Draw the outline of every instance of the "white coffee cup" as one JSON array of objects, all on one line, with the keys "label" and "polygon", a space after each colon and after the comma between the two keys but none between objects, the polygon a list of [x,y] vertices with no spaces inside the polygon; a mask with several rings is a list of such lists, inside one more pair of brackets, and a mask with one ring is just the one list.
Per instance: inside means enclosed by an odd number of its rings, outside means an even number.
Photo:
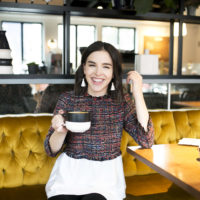
[{"label": "white coffee cup", "polygon": [[68,130],[72,132],[78,133],[82,133],[90,129],[91,125],[90,113],[85,111],[71,111],[66,114],[65,113],[66,122],[65,120],[65,125]]}]

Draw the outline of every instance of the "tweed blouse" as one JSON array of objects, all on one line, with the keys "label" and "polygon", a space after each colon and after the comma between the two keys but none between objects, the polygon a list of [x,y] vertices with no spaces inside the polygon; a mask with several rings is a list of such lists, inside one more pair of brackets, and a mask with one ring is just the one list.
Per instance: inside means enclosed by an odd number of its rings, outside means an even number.
[{"label": "tweed blouse", "polygon": [[115,158],[121,155],[120,147],[122,134],[122,130],[125,129],[134,139],[138,144],[145,148],[150,148],[153,144],[154,136],[154,132],[152,122],[150,118],[148,122],[147,131],[146,132],[139,122],[137,118],[136,112],[135,105],[129,94],[125,93],[123,102],[117,103],[108,95],[100,97],[93,97],[86,93],[85,95],[81,96],[75,96],[74,92],[64,92],[59,98],[53,114],[57,114],[60,109],[64,110],[64,112],[75,111],[87,111],[91,113],[91,128],[87,131],[83,133],[73,133],[68,131],[62,147],[59,152],[55,153],[52,152],[49,143],[50,136],[53,134],[54,130],[51,126],[47,135],[44,143],[45,149],[48,155],[54,157],[61,151],[65,152],[69,156],[73,158],[79,159],[84,158],[90,160],[102,161],[106,160],[110,160]]}]

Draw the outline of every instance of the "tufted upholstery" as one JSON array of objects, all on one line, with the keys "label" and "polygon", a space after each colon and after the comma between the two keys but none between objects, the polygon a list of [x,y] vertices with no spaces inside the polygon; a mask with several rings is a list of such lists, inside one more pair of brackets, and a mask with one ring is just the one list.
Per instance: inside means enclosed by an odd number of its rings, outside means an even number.
[{"label": "tufted upholstery", "polygon": [[[5,188],[12,188],[30,186],[34,187],[39,185],[43,185],[42,191],[44,189],[44,185],[48,179],[50,172],[55,161],[55,158],[48,157],[44,151],[43,144],[46,135],[51,122],[51,115],[30,114],[25,116],[23,115],[4,116],[0,117],[0,192],[0,197],[4,187]],[[170,143],[176,143],[180,138],[187,137],[200,138],[200,110],[186,110],[182,111],[151,111],[150,114],[153,121],[155,132],[155,144]],[[141,162],[135,159],[125,151],[127,146],[137,145],[133,139],[124,131],[122,137],[121,148],[123,160],[125,176],[132,177],[135,175],[146,175],[155,174],[154,171]],[[129,182],[126,183],[129,190],[130,190]],[[34,198],[38,200],[40,198]]]},{"label": "tufted upholstery", "polygon": [[46,156],[45,151],[44,153],[43,143],[50,124],[51,116],[44,116],[36,115],[34,116],[6,117],[0,118],[0,188],[7,187],[15,187],[23,185],[30,185],[45,184],[48,178],[52,166],[55,159]]},{"label": "tufted upholstery", "polygon": [[[150,115],[152,119],[155,131],[155,144],[177,143],[179,139],[184,138],[182,137],[200,138],[200,110],[191,110],[169,111],[164,111],[150,111]],[[133,160],[132,156],[126,152],[126,147],[136,145],[132,138],[124,130],[121,148],[123,153],[123,157],[124,167],[125,176],[142,175],[148,174],[150,173],[154,173],[154,171],[141,162],[137,160]]]}]

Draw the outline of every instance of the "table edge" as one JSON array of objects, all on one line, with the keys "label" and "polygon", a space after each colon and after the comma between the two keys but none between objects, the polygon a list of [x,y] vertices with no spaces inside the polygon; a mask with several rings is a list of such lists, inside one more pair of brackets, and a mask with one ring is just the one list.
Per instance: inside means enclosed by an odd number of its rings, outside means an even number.
[{"label": "table edge", "polygon": [[148,166],[159,173],[160,174],[162,175],[173,182],[177,185],[179,186],[198,199],[200,199],[200,192],[199,192],[189,185],[185,183],[178,179],[174,176],[168,172],[167,172],[161,168],[157,166],[151,162],[147,160],[143,157],[138,154],[134,151],[129,148],[129,145],[126,149],[128,153],[135,157],[136,158],[141,161]]}]

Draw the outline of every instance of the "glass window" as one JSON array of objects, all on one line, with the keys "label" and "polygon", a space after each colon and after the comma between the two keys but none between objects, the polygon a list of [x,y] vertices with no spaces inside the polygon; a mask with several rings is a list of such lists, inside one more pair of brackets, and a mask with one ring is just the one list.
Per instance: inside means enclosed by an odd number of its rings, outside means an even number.
[{"label": "glass window", "polygon": [[84,52],[84,48],[87,47],[94,42],[96,37],[94,36],[96,35],[95,32],[95,26],[89,25],[78,25],[76,26],[77,30],[77,49],[76,47],[77,51],[77,64],[76,69],[80,64],[81,60],[81,56],[83,50]]},{"label": "glass window", "polygon": [[[123,22],[124,26],[127,24],[127,27],[123,27],[102,26],[102,41],[108,42],[112,44],[119,49],[122,55],[123,66],[123,72],[125,73],[131,70],[135,70],[142,74],[152,75],[169,74],[169,55],[170,27],[170,23],[166,22],[144,21],[128,20]],[[123,23],[112,19],[112,23]],[[109,23],[109,18],[105,22]]]},{"label": "glass window", "polygon": [[156,75],[160,75],[168,74],[169,72],[169,52],[170,30],[170,24],[167,22],[161,22],[143,21],[139,26],[138,33],[139,41],[140,41],[138,45],[139,47],[139,55],[136,56],[136,60],[135,64],[136,66],[136,70],[142,74]]},{"label": "glass window", "polygon": [[135,47],[135,28],[131,28],[115,27],[103,26],[102,29],[102,41],[107,42],[111,44],[117,48],[120,52],[122,56],[122,60],[123,62],[122,66],[123,70],[124,73],[134,69]]},{"label": "glass window", "polygon": [[[6,35],[12,51],[13,63],[13,73],[16,74],[21,74],[27,73],[27,68],[26,64],[29,63],[34,62],[40,65],[42,62],[42,26],[41,24],[33,23],[11,22],[2,22],[2,26],[4,31],[6,31]],[[22,67],[21,68],[18,66],[22,65]],[[16,38],[20,38],[17,41]],[[40,49],[39,51],[37,50]]]},{"label": "glass window", "polygon": [[[95,41],[96,39],[96,30],[94,25],[70,25],[70,61],[71,65],[70,72],[71,74],[75,74],[76,70],[80,63],[81,59],[81,54],[85,48]],[[63,25],[59,25],[58,28],[58,32],[59,38],[61,38],[59,42],[59,46],[61,46],[61,42],[63,41]]]},{"label": "glass window", "polygon": [[135,29],[131,28],[119,28],[119,49],[124,50],[134,50],[135,48]]},{"label": "glass window", "polygon": [[77,66],[77,52],[76,48],[77,50],[76,35],[76,26],[72,25],[70,27],[70,64],[71,62],[70,74],[74,74],[76,70]]},{"label": "glass window", "polygon": [[58,39],[57,37],[58,41],[58,47],[59,49],[63,49],[63,25],[59,24],[58,27]]},{"label": "glass window", "polygon": [[[143,83],[143,93],[146,105],[148,109],[167,109],[167,102],[168,98],[167,96],[168,88],[167,84],[155,83]],[[124,84],[124,86],[131,95],[131,89],[130,84]]]},{"label": "glass window", "polygon": [[[0,18],[0,22],[3,30],[6,30],[6,34],[10,47],[11,51],[12,63],[13,66],[11,72],[13,71],[14,74],[28,74],[32,73],[37,74],[62,74],[63,72],[62,67],[63,69],[62,57],[63,45],[62,38],[57,34],[63,31],[57,31],[57,26],[63,23],[63,17],[60,15],[35,14],[27,13],[1,12]],[[27,63],[31,64],[28,67]]]},{"label": "glass window", "polygon": [[0,85],[0,114],[14,114],[29,113],[33,113],[35,109],[37,103],[35,99],[34,98],[33,91],[31,86],[27,84],[22,85],[24,84],[16,85],[18,84],[12,85],[9,84],[9,85],[3,84],[5,85]]},{"label": "glass window", "polygon": [[171,84],[171,109],[184,108],[191,108],[200,107],[200,85],[198,84],[180,84],[176,83],[178,84]]},{"label": "glass window", "polygon": [[183,36],[183,42],[182,61],[182,74],[185,75],[200,75],[200,34],[200,25],[198,24],[187,24],[189,23],[185,24],[187,32]]},{"label": "glass window", "polygon": [[[21,25],[20,23],[4,22],[6,23],[2,23],[2,26],[3,30],[6,30],[6,35],[11,51],[11,57],[13,58],[12,62],[13,68],[13,73],[19,74],[24,72],[22,68],[19,67],[17,67],[22,65],[22,53],[21,48],[22,50],[21,32]],[[17,38],[19,39],[16,39]]]},{"label": "glass window", "polygon": [[119,38],[118,35],[118,31],[117,27],[103,27],[102,30],[102,41],[107,42],[113,45],[117,48],[119,49],[119,45],[118,38]]},{"label": "glass window", "polygon": [[[91,25],[71,25],[72,28],[70,37],[70,41],[71,43],[73,42],[75,44],[71,44],[70,55],[73,59],[74,57],[74,61],[70,60],[72,61],[72,69],[71,71],[73,75],[80,64],[81,59],[81,55],[86,47],[87,47],[96,40],[96,31],[95,26]],[[72,41],[71,39],[72,37]]]},{"label": "glass window", "polygon": [[7,85],[5,84],[1,85],[0,86],[0,114],[12,114],[33,113],[53,113],[54,108],[61,93],[72,90],[74,86],[69,84],[14,84],[16,85],[10,84]]},{"label": "glass window", "polygon": [[23,60],[25,63],[34,62],[41,64],[42,62],[42,47],[43,49],[42,42],[42,26],[41,24],[33,23],[23,23]]},{"label": "glass window", "polygon": [[199,1],[195,1],[197,2],[193,1],[192,3],[192,0],[190,5],[190,1],[186,1],[186,5],[188,6],[186,6],[184,11],[184,15],[196,16],[200,16],[200,6]]},{"label": "glass window", "polygon": [[167,109],[167,84],[160,84],[154,83],[150,84],[144,83],[143,86],[143,93],[145,101],[146,104],[148,109]]},{"label": "glass window", "polygon": [[102,26],[102,41],[110,43],[116,47],[117,49],[122,50],[132,50],[132,52],[135,48],[135,30],[134,28],[130,28],[112,27],[108,27],[104,26],[103,28]]}]

